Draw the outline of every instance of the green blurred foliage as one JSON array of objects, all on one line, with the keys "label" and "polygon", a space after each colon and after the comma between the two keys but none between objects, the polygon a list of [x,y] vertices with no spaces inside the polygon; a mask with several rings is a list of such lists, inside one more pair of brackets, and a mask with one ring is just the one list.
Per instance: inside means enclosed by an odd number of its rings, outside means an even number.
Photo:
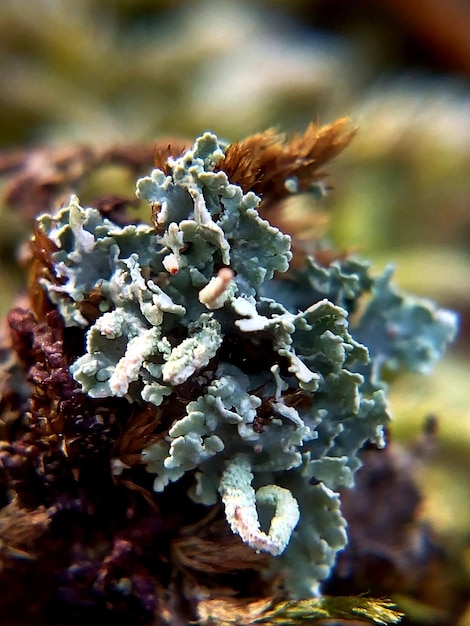
[{"label": "green blurred foliage", "polygon": [[[468,364],[470,332],[470,84],[462,68],[445,65],[445,74],[434,49],[416,38],[408,15],[389,12],[394,2],[356,2],[354,11],[335,1],[328,13],[328,2],[301,0],[286,3],[279,0],[226,1],[206,0],[37,0],[31,3],[3,0],[0,4],[0,148],[39,145],[149,143],[161,137],[193,137],[208,128],[232,141],[272,125],[287,131],[302,130],[313,117],[324,123],[347,114],[361,130],[352,145],[331,168],[332,192],[326,200],[332,214],[331,240],[341,248],[356,249],[382,266],[391,259],[396,265],[400,284],[461,312],[462,328],[456,353],[428,379],[402,378],[394,392],[395,436],[404,440],[416,437],[426,412],[436,413],[442,426],[436,462],[422,470],[428,502],[426,513],[448,537],[458,537],[457,546],[470,545],[468,478],[470,467]],[[10,295],[21,281],[12,261],[27,230],[4,205],[0,206],[0,239],[2,310],[8,309]],[[93,190],[104,182],[95,176]],[[437,23],[434,34],[438,42],[440,33]]]}]

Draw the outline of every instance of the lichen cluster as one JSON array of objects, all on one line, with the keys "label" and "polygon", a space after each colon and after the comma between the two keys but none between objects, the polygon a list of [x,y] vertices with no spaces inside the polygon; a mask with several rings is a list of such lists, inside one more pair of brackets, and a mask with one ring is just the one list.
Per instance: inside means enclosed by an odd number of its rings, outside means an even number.
[{"label": "lichen cluster", "polygon": [[[347,541],[345,521],[341,515],[338,489],[353,486],[353,475],[360,465],[358,454],[365,441],[383,445],[383,427],[389,422],[384,371],[406,367],[425,371],[442,353],[456,329],[453,315],[398,292],[390,283],[391,270],[372,278],[368,265],[355,258],[337,260],[324,267],[310,257],[301,269],[289,271],[291,238],[259,216],[260,197],[232,183],[221,166],[226,148],[212,133],[204,133],[190,150],[137,181],[137,195],[154,207],[154,224],[117,226],[94,209],[81,207],[76,198],[54,215],[42,215],[37,227],[54,245],[52,275],[40,281],[67,326],[86,329],[86,350],[70,365],[70,371],[84,393],[93,399],[124,398],[130,403],[153,405],[155,440],[141,450],[142,461],[154,478],[154,491],[163,492],[169,484],[188,477],[188,498],[205,506],[223,502],[228,525],[251,549],[272,554],[269,570],[282,573],[285,586],[293,597],[307,597],[318,592],[318,582],[327,577],[337,554]],[[96,293],[94,315],[85,315],[83,303]],[[283,180],[289,193],[299,190],[295,174]],[[178,398],[184,398],[178,415],[170,408]],[[125,463],[113,458],[115,472],[125,471]]]},{"label": "lichen cluster", "polygon": [[[346,146],[354,134],[343,119],[321,129],[314,125],[288,142],[271,130],[228,146],[207,132],[187,151],[172,146],[155,151],[155,170],[137,180],[137,197],[150,213],[149,223],[137,223],[108,198],[84,209],[75,195],[59,209],[38,216],[30,244],[29,294],[8,315],[8,332],[1,336],[0,403],[0,528],[6,528],[0,550],[0,583],[12,590],[0,607],[9,616],[23,597],[26,581],[35,580],[25,619],[37,623],[83,623],[95,617],[142,624],[211,623],[208,610],[223,624],[233,595],[234,619],[250,624],[252,610],[301,617],[320,608],[315,599],[347,540],[347,526],[341,508],[343,490],[353,487],[365,444],[376,453],[384,444],[384,430],[390,419],[386,392],[395,372],[406,369],[425,373],[442,354],[457,329],[455,315],[395,289],[390,268],[375,276],[366,262],[350,254],[335,255],[322,240],[310,242],[307,256],[299,225],[286,221],[282,203],[295,193],[317,198],[325,191],[323,165]],[[352,614],[338,597],[337,616]],[[369,620],[382,624],[372,609],[365,610]],[[371,502],[371,492],[362,486],[364,500]],[[334,600],[323,615],[334,616]]]}]

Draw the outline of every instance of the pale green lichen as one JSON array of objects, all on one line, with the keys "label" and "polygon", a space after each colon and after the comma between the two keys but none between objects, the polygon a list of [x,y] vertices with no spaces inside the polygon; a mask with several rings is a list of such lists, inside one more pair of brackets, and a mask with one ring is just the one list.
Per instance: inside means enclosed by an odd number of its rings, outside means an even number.
[{"label": "pale green lichen", "polygon": [[[178,398],[181,414],[175,416],[156,442],[142,450],[142,460],[155,476],[154,490],[160,492],[189,473],[192,478],[189,497],[208,506],[222,498],[229,527],[254,549],[272,554],[271,571],[280,573],[292,597],[305,597],[317,593],[319,581],[328,576],[338,550],[346,544],[345,522],[341,515],[338,489],[352,486],[354,473],[360,465],[359,451],[367,440],[383,444],[383,427],[389,420],[383,369],[409,368],[424,372],[441,354],[456,332],[455,316],[399,292],[390,285],[390,271],[375,279],[366,264],[354,257],[323,267],[310,258],[301,270],[292,270],[282,281],[274,274],[289,269],[291,239],[258,215],[259,198],[230,183],[224,171],[215,171],[225,147],[207,132],[182,157],[168,160],[166,174],[157,169],[137,182],[137,195],[157,207],[156,228],[144,225],[120,227],[101,217],[97,210],[81,208],[75,198],[54,216],[41,216],[39,226],[58,246],[52,257],[57,280],[43,280],[44,287],[69,326],[87,327],[86,352],[71,365],[71,372],[86,393],[95,398],[126,397],[131,402],[157,405],[165,416]],[[100,293],[100,315],[90,324],[81,312],[81,304],[91,292]],[[350,316],[361,309],[364,293],[371,296],[356,326],[350,326]],[[275,508],[267,525],[262,520],[267,504]]]},{"label": "pale green lichen", "polygon": [[101,308],[104,312],[113,306],[112,298],[107,292],[108,284],[116,270],[120,260],[132,256],[138,260],[140,267],[146,266],[157,272],[163,269],[157,251],[157,241],[154,229],[146,225],[129,225],[122,228],[102,217],[98,211],[90,208],[84,210],[79,204],[78,199],[74,196],[68,205],[53,216],[46,214],[38,217],[38,225],[58,247],[58,251],[54,254],[54,269],[57,282],[41,279],[50,299],[54,302],[68,324],[85,327],[89,324],[80,311],[80,302],[95,289],[100,288],[103,298]]}]

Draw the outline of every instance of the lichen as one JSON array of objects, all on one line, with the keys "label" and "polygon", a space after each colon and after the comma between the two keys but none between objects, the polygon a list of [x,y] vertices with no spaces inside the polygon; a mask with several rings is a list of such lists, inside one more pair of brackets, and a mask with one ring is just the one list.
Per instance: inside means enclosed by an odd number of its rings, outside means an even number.
[{"label": "lichen", "polygon": [[[277,485],[265,485],[259,488],[256,492],[251,485],[253,478],[250,461],[244,456],[238,456],[228,462],[220,481],[219,490],[224,504],[227,521],[234,532],[240,535],[243,541],[258,552],[263,551],[267,552],[274,556],[281,555],[290,541],[291,535],[299,520],[299,508],[297,502],[289,490],[281,488]],[[257,508],[261,505],[270,505],[275,508],[268,532],[261,531]]]},{"label": "lichen", "polygon": [[[72,362],[70,373],[90,398],[124,397],[138,405],[150,404],[155,412],[156,439],[141,450],[141,460],[154,476],[154,489],[158,494],[185,477],[189,485],[188,498],[209,507],[222,500],[228,525],[249,547],[272,555],[269,571],[280,574],[291,597],[302,598],[317,594],[320,581],[328,576],[336,555],[347,541],[345,522],[341,514],[339,489],[352,486],[361,448],[367,440],[383,446],[383,429],[390,419],[384,382],[386,369],[409,368],[425,372],[441,354],[455,334],[456,322],[453,314],[403,294],[390,285],[390,270],[375,278],[366,263],[351,257],[323,266],[310,257],[302,268],[288,272],[291,259],[290,237],[259,216],[260,197],[231,182],[223,170],[225,146],[211,133],[206,133],[179,158],[169,157],[164,170],[158,169],[137,181],[137,195],[153,206],[154,224],[119,227],[92,209],[81,208],[76,197],[56,214],[39,217],[39,228],[57,247],[51,254],[55,276],[41,281],[67,326],[86,328],[86,351]],[[93,320],[83,314],[82,304],[93,292],[100,302]],[[297,186],[285,179],[285,189],[296,192]]]}]

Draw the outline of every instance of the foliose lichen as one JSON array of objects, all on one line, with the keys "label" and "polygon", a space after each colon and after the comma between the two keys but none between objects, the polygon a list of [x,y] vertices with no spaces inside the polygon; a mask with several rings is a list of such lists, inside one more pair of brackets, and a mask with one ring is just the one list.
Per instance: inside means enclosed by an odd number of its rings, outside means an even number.
[{"label": "foliose lichen", "polygon": [[[154,225],[118,226],[90,208],[82,208],[76,198],[56,214],[39,217],[38,226],[57,247],[52,255],[55,277],[41,282],[67,325],[86,329],[85,353],[73,362],[70,373],[91,398],[126,397],[130,403],[146,403],[155,407],[157,439],[142,451],[142,461],[154,477],[154,491],[160,492],[184,477],[190,478],[189,498],[208,507],[222,501],[228,525],[251,549],[272,555],[270,570],[281,574],[290,596],[300,598],[315,594],[347,539],[345,521],[341,515],[339,489],[352,486],[360,461],[358,453],[367,440],[383,446],[383,429],[389,420],[384,371],[405,367],[424,372],[439,358],[457,329],[454,315],[399,292],[390,283],[391,269],[374,278],[367,264],[354,257],[335,261],[325,267],[309,257],[302,268],[289,271],[291,238],[259,216],[260,197],[232,183],[219,167],[225,148],[212,133],[205,133],[183,156],[168,159],[165,172],[159,169],[137,181],[137,196],[155,207]],[[82,304],[93,292],[99,301],[94,317],[84,315]],[[180,399],[181,414],[165,422],[165,410]]]}]

